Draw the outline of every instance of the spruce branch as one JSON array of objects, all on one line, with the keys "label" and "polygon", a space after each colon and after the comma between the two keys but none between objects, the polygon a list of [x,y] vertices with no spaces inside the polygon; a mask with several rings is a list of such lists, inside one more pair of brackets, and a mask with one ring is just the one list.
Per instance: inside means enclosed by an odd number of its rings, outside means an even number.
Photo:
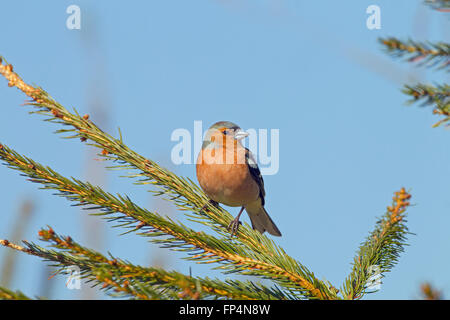
[{"label": "spruce branch", "polygon": [[95,261],[92,261],[85,257],[64,252],[59,252],[52,250],[47,250],[36,245],[35,244],[24,241],[25,247],[15,244],[14,244],[7,240],[0,240],[0,245],[32,255],[40,257],[47,261],[54,262],[53,267],[59,267],[57,273],[70,274],[65,267],[69,267],[78,266],[80,269],[80,277],[84,278],[91,282],[94,281],[94,286],[102,283],[102,290],[108,291],[113,290],[117,296],[119,294],[122,296],[134,297],[144,299],[151,297],[159,297],[155,292],[141,288],[138,285],[130,287],[126,279],[119,279],[120,281],[115,281],[115,275],[111,270],[112,268],[105,268],[101,266],[95,265]]},{"label": "spruce branch", "polygon": [[406,245],[406,237],[409,233],[406,224],[406,208],[410,205],[409,200],[412,197],[403,188],[399,191],[394,193],[393,201],[392,205],[387,207],[387,211],[377,223],[375,228],[360,247],[358,253],[353,262],[353,269],[344,283],[343,290],[343,294],[346,299],[359,299],[370,290],[371,279],[374,275],[372,270],[378,270],[381,276],[390,271],[397,262],[400,254]]},{"label": "spruce branch", "polygon": [[76,266],[80,269],[80,274],[87,280],[94,283],[94,286],[101,285],[101,289],[116,296],[141,299],[221,299],[225,298],[238,299],[283,299],[287,298],[281,291],[248,282],[230,281],[225,282],[215,279],[204,278],[187,276],[175,271],[166,271],[159,268],[137,266],[113,256],[107,257],[95,251],[82,246],[77,243],[70,237],[59,236],[51,227],[39,231],[40,240],[50,243],[56,250],[49,250],[25,241],[26,247],[15,245],[5,240],[0,240],[0,244],[33,255],[37,256],[54,263],[53,266],[58,268],[57,273],[67,273],[67,267]]},{"label": "spruce branch", "polygon": [[19,154],[6,146],[0,144],[0,158],[12,169],[18,170],[28,177],[30,181],[42,184],[44,189],[51,189],[59,191],[58,195],[62,196],[89,209],[102,209],[97,215],[104,215],[107,220],[117,222],[120,226],[131,228],[131,232],[139,230],[139,235],[150,237],[153,242],[172,249],[192,253],[187,259],[203,263],[221,263],[217,268],[230,273],[237,272],[241,274],[258,276],[270,279],[282,286],[309,298],[329,299],[336,298],[335,293],[330,290],[326,284],[316,279],[312,273],[299,263],[287,265],[283,268],[276,264],[283,264],[267,251],[255,252],[250,250],[244,245],[228,237],[217,238],[202,232],[198,232],[172,220],[151,212],[136,205],[126,196],[114,196],[91,184],[74,179],[67,179],[53,170]]},{"label": "spruce branch", "polygon": [[434,9],[441,12],[450,12],[450,0],[425,0],[425,3],[429,5]]},{"label": "spruce branch", "polygon": [[418,101],[422,101],[421,106],[434,105],[433,113],[445,117],[433,125],[434,128],[450,120],[450,85],[447,84],[434,86],[422,84],[418,84],[413,86],[405,85],[403,92],[413,98],[406,103],[411,104]]},{"label": "spruce branch", "polygon": [[[62,124],[72,128],[58,130],[57,133],[71,133],[67,138],[78,138],[82,141],[89,141],[89,144],[102,150],[100,154],[105,159],[121,163],[113,168],[128,169],[135,169],[140,171],[130,177],[139,177],[138,184],[151,184],[160,188],[155,195],[163,195],[176,204],[181,210],[190,211],[189,215],[191,219],[209,227],[223,237],[219,239],[206,236],[203,240],[216,247],[215,251],[209,252],[210,248],[204,243],[200,247],[201,253],[190,258],[210,262],[222,262],[227,261],[232,263],[220,268],[247,274],[255,274],[271,278],[276,274],[276,279],[284,285],[309,297],[322,298],[336,298],[335,292],[330,290],[328,285],[316,279],[312,273],[295,260],[290,257],[269,238],[253,230],[246,224],[240,227],[236,241],[228,239],[229,235],[227,228],[233,217],[223,209],[204,205],[209,201],[198,186],[188,179],[182,178],[156,164],[133,151],[123,143],[121,135],[119,139],[115,139],[100,129],[90,120],[88,114],[82,117],[75,112],[71,113],[53,99],[41,88],[29,86],[14,72],[9,64],[0,64],[0,72],[9,82],[9,86],[15,86],[33,99],[28,104],[33,106],[38,110],[31,113],[38,113],[46,116],[46,121]],[[177,230],[169,244],[167,239],[161,240],[152,239],[156,242],[161,242],[170,247],[182,247],[187,243],[194,247],[199,248],[200,243],[188,238],[194,236],[196,232],[181,225],[177,225]],[[128,212],[119,211],[129,217],[139,220],[139,224],[129,231],[135,231],[143,226],[149,226],[154,235],[170,234],[167,229],[157,227],[161,221],[153,221],[153,224],[143,218],[149,213],[145,211],[133,216]],[[101,208],[105,200],[111,200],[111,195],[104,193],[101,189],[73,180],[78,186],[76,196],[67,196],[69,199],[73,197],[82,204],[90,203],[83,198],[83,190],[90,188],[94,193],[101,194],[105,198],[98,204],[91,198],[91,204],[96,204]],[[122,209],[130,205],[134,210],[135,205],[127,198],[122,197],[114,200],[122,201]],[[107,207],[105,215],[117,213],[117,206]],[[120,217],[126,227],[137,221]],[[240,255],[246,255],[251,258],[242,259]],[[181,237],[182,241],[178,243],[174,240]],[[239,247],[240,251],[231,250]],[[238,265],[239,269],[232,268]],[[225,245],[226,251],[221,247]],[[168,219],[163,221],[168,224]]]},{"label": "spruce branch", "polygon": [[[440,42],[435,44],[418,42],[411,40],[404,42],[395,38],[380,38],[379,42],[384,45],[387,52],[395,57],[406,57],[409,62],[416,62],[420,64],[418,65],[431,67],[435,66],[439,69],[448,69],[450,62],[450,45],[446,43]],[[450,87],[446,84],[434,86],[419,83],[415,85],[405,85],[402,91],[413,98],[407,102],[410,104],[419,100],[423,101],[423,105],[434,105],[433,113],[445,117],[433,125],[434,128],[450,120]],[[431,3],[436,1],[428,1]]]},{"label": "spruce branch", "polygon": [[[11,290],[0,286],[0,300],[33,300],[20,291],[13,291]],[[0,239],[0,243],[1,245],[1,241]]]},{"label": "spruce branch", "polygon": [[388,38],[379,38],[379,42],[384,46],[387,53],[396,58],[405,58],[409,62],[416,63],[420,66],[433,67],[440,69],[445,69],[449,67],[450,63],[450,45],[443,42],[434,43],[428,42],[420,42],[411,40],[403,41],[393,37]]}]

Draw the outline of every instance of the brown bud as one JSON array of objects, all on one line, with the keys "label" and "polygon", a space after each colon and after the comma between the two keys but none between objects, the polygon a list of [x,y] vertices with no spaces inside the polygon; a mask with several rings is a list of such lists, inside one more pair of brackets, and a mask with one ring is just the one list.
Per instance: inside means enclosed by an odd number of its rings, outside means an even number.
[{"label": "brown bud", "polygon": [[139,229],[146,225],[146,223],[144,222],[140,222],[136,227],[136,229]]},{"label": "brown bud", "polygon": [[109,264],[113,266],[116,266],[117,264],[117,260],[115,259],[113,260],[108,261]]},{"label": "brown bud", "polygon": [[54,109],[51,110],[53,111],[51,111],[54,116],[58,118],[60,118],[63,116],[59,113],[60,112]]}]

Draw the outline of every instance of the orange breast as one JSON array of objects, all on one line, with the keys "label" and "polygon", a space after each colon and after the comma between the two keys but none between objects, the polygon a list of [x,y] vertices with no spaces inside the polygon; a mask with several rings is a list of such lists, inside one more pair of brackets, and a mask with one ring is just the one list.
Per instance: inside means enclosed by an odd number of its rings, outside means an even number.
[{"label": "orange breast", "polygon": [[[216,153],[209,151],[202,150],[199,155],[196,168],[198,181],[206,194],[213,200],[229,206],[242,206],[258,199],[259,195],[259,187],[252,177],[245,161],[245,153],[238,152],[236,157],[234,157],[234,163],[222,163],[226,161],[218,161],[223,159],[223,153],[218,152]],[[233,159],[233,157],[226,156],[227,159]]]}]

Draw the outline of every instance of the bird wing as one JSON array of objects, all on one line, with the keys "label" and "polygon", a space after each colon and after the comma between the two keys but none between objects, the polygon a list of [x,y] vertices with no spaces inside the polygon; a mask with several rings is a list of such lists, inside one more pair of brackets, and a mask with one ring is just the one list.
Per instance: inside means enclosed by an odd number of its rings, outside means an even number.
[{"label": "bird wing", "polygon": [[264,207],[265,201],[264,199],[265,195],[264,182],[260,171],[256,161],[248,148],[244,148],[246,149],[245,155],[246,163],[248,167],[252,177],[258,185],[260,189],[260,196],[262,204]]}]

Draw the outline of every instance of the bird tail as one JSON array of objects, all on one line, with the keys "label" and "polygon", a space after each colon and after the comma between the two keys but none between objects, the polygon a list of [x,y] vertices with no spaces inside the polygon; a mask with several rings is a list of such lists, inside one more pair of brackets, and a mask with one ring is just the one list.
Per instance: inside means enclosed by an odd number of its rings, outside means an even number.
[{"label": "bird tail", "polygon": [[281,236],[282,234],[274,223],[265,209],[262,205],[260,200],[256,201],[258,202],[251,203],[245,206],[245,208],[250,218],[252,224],[252,228],[255,229],[261,233],[263,233],[266,231],[270,234],[276,236]]}]

